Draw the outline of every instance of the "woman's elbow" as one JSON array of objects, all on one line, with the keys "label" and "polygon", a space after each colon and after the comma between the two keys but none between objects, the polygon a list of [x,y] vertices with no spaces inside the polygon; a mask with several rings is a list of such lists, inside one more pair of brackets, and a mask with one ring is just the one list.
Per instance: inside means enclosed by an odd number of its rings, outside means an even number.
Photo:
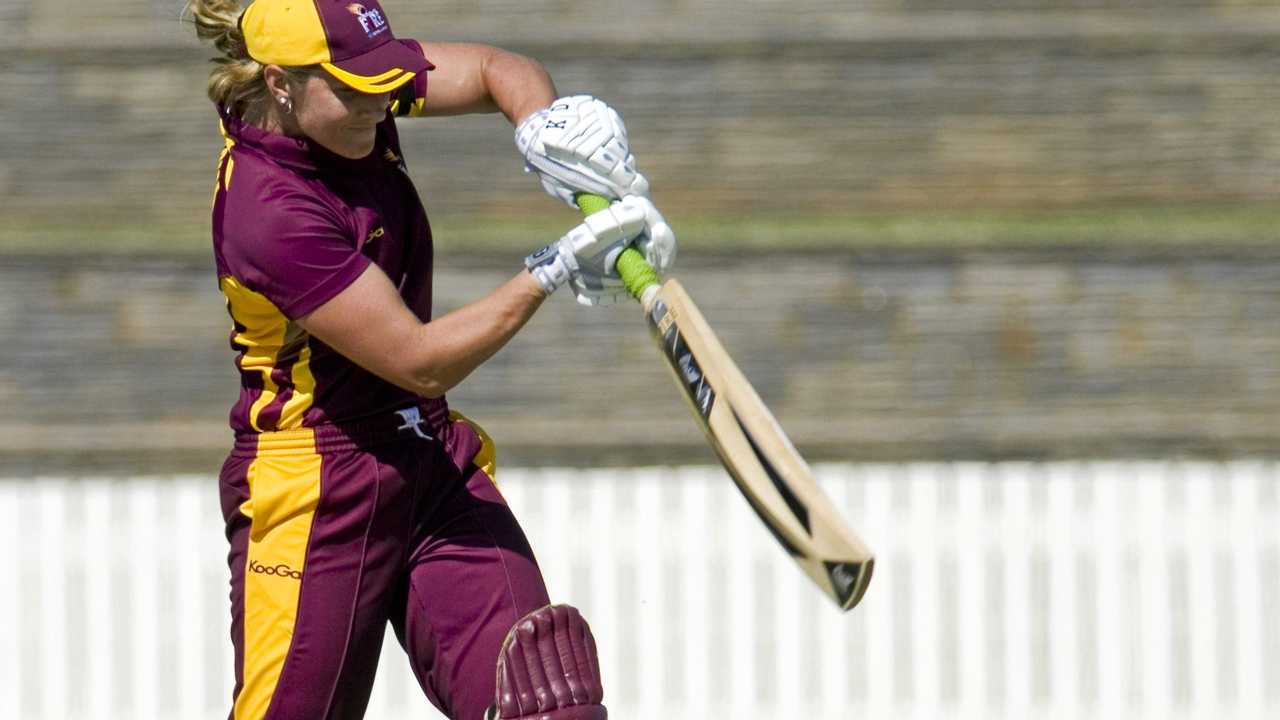
[{"label": "woman's elbow", "polygon": [[422,397],[430,399],[442,397],[458,383],[452,382],[435,368],[431,369],[418,369],[407,374],[403,382],[398,382],[403,388]]},{"label": "woman's elbow", "polygon": [[438,384],[427,385],[421,386],[416,390],[416,394],[427,399],[436,399],[444,396],[447,392],[448,388]]},{"label": "woman's elbow", "polygon": [[444,396],[452,387],[433,377],[415,377],[407,383],[399,383],[406,389],[419,396],[429,399],[434,399]]}]

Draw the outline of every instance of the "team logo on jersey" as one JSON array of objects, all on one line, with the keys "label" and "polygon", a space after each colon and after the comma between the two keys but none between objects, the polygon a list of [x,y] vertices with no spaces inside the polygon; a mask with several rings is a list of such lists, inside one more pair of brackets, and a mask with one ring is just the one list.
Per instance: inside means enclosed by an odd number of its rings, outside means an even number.
[{"label": "team logo on jersey", "polygon": [[406,409],[396,411],[403,421],[403,424],[398,427],[398,430],[412,430],[414,434],[423,439],[428,440],[433,440],[434,438],[424,430],[425,419],[422,417],[420,408],[416,407],[411,407]]},{"label": "team logo on jersey", "polygon": [[387,21],[378,8],[368,8],[358,3],[352,3],[345,8],[356,17],[369,38],[375,37],[388,29]]}]

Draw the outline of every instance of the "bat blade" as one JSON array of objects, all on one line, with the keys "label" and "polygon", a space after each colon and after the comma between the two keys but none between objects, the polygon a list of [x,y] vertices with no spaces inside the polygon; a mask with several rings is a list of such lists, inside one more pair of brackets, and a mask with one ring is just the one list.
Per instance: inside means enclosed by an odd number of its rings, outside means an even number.
[{"label": "bat blade", "polygon": [[849,529],[809,468],[678,281],[669,279],[655,294],[648,296],[645,310],[651,332],[706,437],[744,497],[781,546],[824,593],[845,611],[858,603],[868,587],[875,559],[865,544]]}]

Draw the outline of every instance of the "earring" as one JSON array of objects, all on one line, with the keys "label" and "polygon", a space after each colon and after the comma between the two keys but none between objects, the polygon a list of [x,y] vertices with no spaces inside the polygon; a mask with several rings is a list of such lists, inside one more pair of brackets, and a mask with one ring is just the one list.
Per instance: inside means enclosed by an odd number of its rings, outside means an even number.
[{"label": "earring", "polygon": [[281,106],[282,110],[285,114],[292,114],[293,110],[293,103],[290,97],[279,97],[278,100]]}]

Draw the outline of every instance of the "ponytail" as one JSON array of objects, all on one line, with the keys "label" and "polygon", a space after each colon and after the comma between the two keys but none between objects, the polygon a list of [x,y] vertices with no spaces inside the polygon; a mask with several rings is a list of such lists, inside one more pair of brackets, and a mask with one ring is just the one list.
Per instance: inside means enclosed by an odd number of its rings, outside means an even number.
[{"label": "ponytail", "polygon": [[[264,78],[264,66],[251,58],[239,22],[244,9],[238,0],[189,0],[186,8],[196,28],[197,35],[202,41],[211,42],[220,55],[210,60],[216,66],[210,73],[207,88],[208,97],[218,106],[227,108],[232,115],[253,123],[259,123],[265,117],[271,104],[271,96]],[[305,83],[313,69],[286,67],[289,83],[299,85]]]},{"label": "ponytail", "polygon": [[249,58],[243,35],[239,27],[239,20],[243,10],[238,0],[189,0],[187,7],[195,23],[197,35],[201,40],[210,41],[224,56],[223,61],[248,60]]},{"label": "ponytail", "polygon": [[264,78],[264,66],[250,58],[239,22],[243,9],[237,0],[188,0],[187,10],[195,26],[197,36],[203,41],[211,43],[220,55],[210,60],[216,65],[209,75],[207,94],[214,103],[227,109],[232,115],[251,121],[262,118],[270,101],[270,96]]}]

